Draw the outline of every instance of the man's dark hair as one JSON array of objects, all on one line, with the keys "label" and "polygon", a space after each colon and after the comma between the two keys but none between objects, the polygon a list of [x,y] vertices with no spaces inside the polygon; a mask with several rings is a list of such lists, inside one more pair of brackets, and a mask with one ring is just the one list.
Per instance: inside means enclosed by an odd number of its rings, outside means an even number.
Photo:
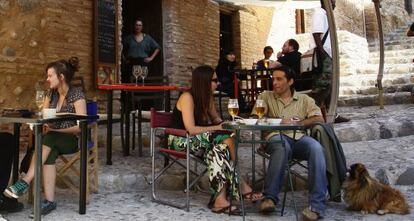
[{"label": "man's dark hair", "polygon": [[264,46],[263,53],[267,52],[266,51],[266,50],[270,50],[274,51],[272,47],[270,46],[266,46],[265,48]]},{"label": "man's dark hair", "polygon": [[413,22],[410,26],[409,30],[413,32],[414,32],[414,24]]},{"label": "man's dark hair", "polygon": [[294,70],[287,66],[283,65],[276,68],[274,68],[272,74],[275,71],[281,71],[285,73],[285,78],[286,76],[287,81],[290,81],[290,79],[293,79],[293,83],[290,87],[291,93],[293,94],[295,86],[294,87],[296,74]]},{"label": "man's dark hair", "polygon": [[299,49],[299,43],[294,39],[289,39],[288,42],[289,46],[292,46],[294,50],[294,51],[298,51]]}]

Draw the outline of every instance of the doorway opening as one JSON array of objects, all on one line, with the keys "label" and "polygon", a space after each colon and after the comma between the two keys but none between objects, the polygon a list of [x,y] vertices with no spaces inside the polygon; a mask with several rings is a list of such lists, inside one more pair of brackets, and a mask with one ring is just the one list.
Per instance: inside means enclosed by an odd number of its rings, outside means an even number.
[{"label": "doorway opening", "polygon": [[232,15],[227,14],[220,12],[220,55],[221,55],[226,52],[234,51],[233,36],[232,17]]},{"label": "doorway opening", "polygon": [[161,51],[150,64],[149,67],[148,76],[163,76],[163,58],[162,54],[163,44],[162,16],[162,0],[142,0],[138,1],[134,0],[122,0],[122,19],[123,23],[122,32],[122,39],[125,39],[125,37],[133,33],[134,27],[134,20],[138,18],[142,19],[143,23],[143,33],[147,34],[153,38],[161,47]]}]

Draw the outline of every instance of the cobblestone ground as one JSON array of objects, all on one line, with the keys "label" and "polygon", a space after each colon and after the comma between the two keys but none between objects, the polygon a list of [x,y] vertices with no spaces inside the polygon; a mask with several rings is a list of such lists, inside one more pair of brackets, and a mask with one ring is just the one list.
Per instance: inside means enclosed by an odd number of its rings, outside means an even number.
[{"label": "cobblestone ground", "polygon": [[[87,207],[87,215],[78,215],[78,196],[64,189],[58,189],[57,194],[58,209],[45,217],[44,220],[171,220],[241,220],[241,217],[212,214],[206,206],[209,196],[201,193],[192,194],[191,211],[189,212],[151,202],[149,193],[151,189],[144,182],[138,182],[136,187],[109,192],[104,190],[97,194],[92,194],[91,202]],[[414,157],[413,145],[414,141],[414,135],[405,137],[343,144],[343,148],[349,164],[356,162],[363,162],[369,169],[372,174],[380,168],[389,170],[393,179],[408,167],[413,165]],[[387,215],[383,216],[373,215],[363,215],[358,212],[347,212],[345,203],[337,203],[329,202],[325,220],[368,220],[396,220],[403,221],[414,220],[414,214],[404,215]],[[133,150],[132,156],[124,158],[119,154],[114,154],[114,166],[102,166],[102,174],[116,174],[120,173],[126,176],[135,170],[139,173],[149,174],[149,157],[145,157],[138,162]],[[289,193],[284,217],[280,217],[280,205],[277,212],[268,216],[264,216],[258,213],[251,213],[247,214],[246,220],[295,220],[293,206],[290,193]],[[9,220],[29,220],[28,216],[31,211],[31,205],[25,203],[25,210],[19,213],[11,214],[5,214]],[[410,204],[414,206],[414,186],[395,186],[406,195]],[[307,195],[305,191],[295,192],[295,198],[300,210],[307,206]],[[178,200],[177,192],[163,193],[166,198]],[[249,157],[249,148],[245,148],[242,152],[242,162]],[[248,170],[249,163],[242,164],[242,170]],[[248,204],[249,208],[254,210],[254,205]],[[27,202],[24,198],[21,202]],[[104,165],[103,156],[101,159]]]}]

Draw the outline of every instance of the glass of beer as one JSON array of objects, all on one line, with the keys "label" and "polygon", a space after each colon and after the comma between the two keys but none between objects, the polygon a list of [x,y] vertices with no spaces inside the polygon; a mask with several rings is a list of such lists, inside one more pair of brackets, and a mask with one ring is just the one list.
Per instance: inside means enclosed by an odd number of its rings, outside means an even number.
[{"label": "glass of beer", "polygon": [[232,124],[235,124],[235,116],[237,116],[239,109],[238,100],[236,99],[229,99],[228,106],[228,111],[232,118]]},{"label": "glass of beer", "polygon": [[42,114],[42,110],[44,102],[45,96],[45,92],[42,90],[37,90],[36,93],[35,99],[36,105],[38,109],[38,115],[41,116]]},{"label": "glass of beer", "polygon": [[264,62],[264,65],[265,69],[268,69],[270,64],[270,61],[266,59]]},{"label": "glass of beer", "polygon": [[264,115],[265,113],[265,105],[264,100],[258,99],[257,98],[255,105],[255,109],[256,113],[259,117],[260,120]]}]

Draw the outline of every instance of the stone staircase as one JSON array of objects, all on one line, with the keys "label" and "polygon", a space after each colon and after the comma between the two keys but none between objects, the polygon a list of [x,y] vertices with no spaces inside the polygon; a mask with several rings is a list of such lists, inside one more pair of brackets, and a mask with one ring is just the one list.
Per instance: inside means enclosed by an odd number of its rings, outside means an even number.
[{"label": "stone staircase", "polygon": [[[414,38],[406,37],[406,27],[395,30],[394,32],[384,36],[385,52],[384,72],[383,81],[384,95],[386,104],[390,104],[413,103],[414,67],[413,63],[414,53]],[[366,106],[377,105],[378,101],[377,97],[378,91],[375,86],[379,65],[379,49],[378,42],[368,43],[368,53],[367,63],[356,67],[352,64],[348,64],[347,57],[341,58],[340,98],[338,104],[340,106],[354,106],[361,105]],[[361,52],[354,48],[354,55]]]}]

